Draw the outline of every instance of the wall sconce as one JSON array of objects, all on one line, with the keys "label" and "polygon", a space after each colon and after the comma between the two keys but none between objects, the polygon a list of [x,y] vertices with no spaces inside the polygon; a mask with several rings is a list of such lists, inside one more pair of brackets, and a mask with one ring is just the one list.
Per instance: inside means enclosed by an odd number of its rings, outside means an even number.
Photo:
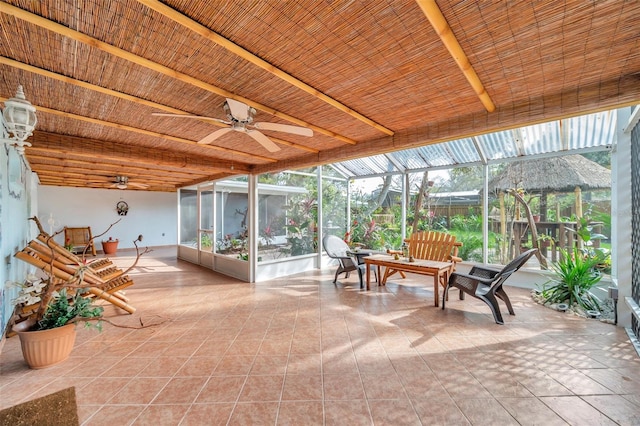
[{"label": "wall sconce", "polygon": [[23,87],[19,84],[15,97],[9,99],[4,102],[5,106],[2,113],[4,121],[4,125],[9,135],[9,138],[3,138],[2,142],[9,145],[14,145],[18,153],[23,155],[25,150],[25,146],[32,146],[26,139],[31,136],[37,122],[36,109],[25,97]]}]

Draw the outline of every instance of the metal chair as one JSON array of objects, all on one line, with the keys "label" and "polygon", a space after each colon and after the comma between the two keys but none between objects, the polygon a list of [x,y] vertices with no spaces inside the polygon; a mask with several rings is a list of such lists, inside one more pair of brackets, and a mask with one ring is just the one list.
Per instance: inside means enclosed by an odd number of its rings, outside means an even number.
[{"label": "metal chair", "polygon": [[485,302],[491,308],[496,324],[504,324],[498,303],[497,298],[503,300],[507,307],[510,314],[515,315],[513,308],[509,299],[503,288],[504,282],[533,256],[537,249],[530,249],[517,257],[513,260],[501,270],[494,269],[481,266],[474,266],[468,274],[454,272],[449,279],[442,298],[442,308],[444,311],[446,296],[449,288],[454,287],[460,289],[460,299],[463,300],[466,293]]},{"label": "metal chair", "polygon": [[360,284],[360,289],[364,288],[363,274],[365,266],[364,264],[359,264],[357,258],[354,256],[347,254],[350,250],[350,249],[346,242],[334,235],[325,235],[323,238],[323,246],[325,251],[330,258],[336,259],[339,263],[338,269],[336,271],[333,281],[334,285],[337,281],[338,275],[345,273],[345,278],[349,277],[350,272],[357,271],[358,273]]}]

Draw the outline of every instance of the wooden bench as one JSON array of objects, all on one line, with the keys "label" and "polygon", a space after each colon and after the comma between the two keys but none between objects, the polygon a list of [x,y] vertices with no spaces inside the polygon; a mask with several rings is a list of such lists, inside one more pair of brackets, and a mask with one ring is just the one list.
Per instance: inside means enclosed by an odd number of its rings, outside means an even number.
[{"label": "wooden bench", "polygon": [[[422,231],[413,234],[404,241],[408,244],[409,256],[417,260],[429,260],[439,262],[447,262],[451,264],[450,269],[447,274],[443,274],[441,278],[441,286],[447,286],[446,277],[455,271],[455,265],[462,260],[458,255],[459,248],[463,244],[456,241],[456,237],[450,234],[433,231]],[[381,285],[385,284],[389,276],[398,273],[405,279],[405,272],[420,273],[413,270],[409,271],[399,267],[387,267],[381,279]],[[402,256],[402,251],[388,250],[389,254]]]}]

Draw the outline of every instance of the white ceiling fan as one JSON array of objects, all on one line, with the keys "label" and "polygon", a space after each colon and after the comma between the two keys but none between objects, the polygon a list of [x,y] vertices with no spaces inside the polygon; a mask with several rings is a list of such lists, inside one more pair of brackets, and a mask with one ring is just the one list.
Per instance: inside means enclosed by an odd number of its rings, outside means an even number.
[{"label": "white ceiling fan", "polygon": [[129,182],[129,178],[126,176],[116,176],[113,184],[110,185],[111,188],[115,188],[124,190],[129,187],[141,189],[147,189],[150,185],[132,182]]},{"label": "white ceiling fan", "polygon": [[251,137],[259,143],[266,149],[272,153],[281,150],[275,143],[260,131],[261,130],[284,132],[309,137],[313,136],[313,131],[309,128],[276,123],[262,122],[252,122],[256,112],[254,108],[233,99],[227,98],[223,106],[224,110],[227,115],[227,120],[195,115],[188,115],[161,113],[152,113],[152,115],[185,118],[192,118],[210,120],[226,124],[230,126],[217,130],[206,136],[197,143],[202,144],[208,144],[214,141],[220,137],[232,131],[242,132]]}]

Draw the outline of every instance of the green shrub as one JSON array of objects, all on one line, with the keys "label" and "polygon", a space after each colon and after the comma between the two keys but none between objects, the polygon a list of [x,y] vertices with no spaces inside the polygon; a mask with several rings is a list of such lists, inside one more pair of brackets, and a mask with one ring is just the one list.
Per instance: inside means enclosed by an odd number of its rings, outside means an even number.
[{"label": "green shrub", "polygon": [[476,235],[470,234],[464,235],[457,235],[455,239],[463,244],[459,249],[458,256],[466,261],[471,261],[482,262],[482,250],[483,242],[481,238]]},{"label": "green shrub", "polygon": [[[571,306],[577,304],[585,310],[600,310],[599,300],[589,291],[602,279],[601,273],[596,267],[604,261],[603,255],[598,252],[593,256],[586,255],[576,247],[571,254],[567,250],[561,249],[561,260],[552,264],[552,268],[555,274],[554,278],[544,285],[541,293],[545,302],[558,303],[567,303]],[[552,285],[547,287],[547,283],[553,283]]]}]

